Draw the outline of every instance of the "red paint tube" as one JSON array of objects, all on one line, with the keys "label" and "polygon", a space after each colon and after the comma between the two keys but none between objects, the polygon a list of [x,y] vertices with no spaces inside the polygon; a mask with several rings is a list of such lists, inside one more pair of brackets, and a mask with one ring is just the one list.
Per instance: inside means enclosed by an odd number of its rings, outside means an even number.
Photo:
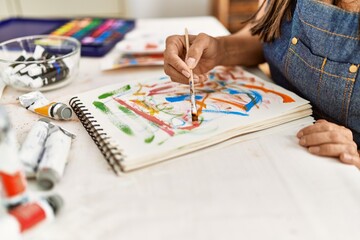
[{"label": "red paint tube", "polygon": [[2,193],[3,201],[8,209],[12,208],[27,201],[28,200],[27,191],[26,192],[27,186],[26,179],[23,171],[21,163],[18,156],[18,151],[16,138],[15,133],[12,128],[8,117],[5,111],[0,108],[0,173],[0,184],[2,184]]},{"label": "red paint tube", "polygon": [[42,222],[50,221],[54,219],[54,217],[59,211],[63,205],[63,199],[58,195],[52,195],[45,198],[42,198],[36,201],[27,203],[19,206],[11,210],[4,216],[0,218],[0,239],[8,239],[8,236],[19,236],[23,232],[29,229]]}]

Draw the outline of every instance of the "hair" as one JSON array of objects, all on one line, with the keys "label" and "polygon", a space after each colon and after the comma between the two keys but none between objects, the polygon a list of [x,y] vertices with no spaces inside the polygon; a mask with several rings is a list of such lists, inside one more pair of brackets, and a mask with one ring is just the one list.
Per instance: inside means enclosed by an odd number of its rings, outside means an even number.
[{"label": "hair", "polygon": [[[292,19],[293,10],[298,0],[264,0],[260,7],[258,9],[245,23],[252,22],[253,26],[250,30],[253,35],[259,35],[260,39],[266,42],[270,42],[280,37],[281,31],[281,24],[283,20],[288,20],[288,21]],[[257,15],[264,6],[266,9],[264,14],[261,18],[257,19]],[[335,6],[341,7],[343,0],[333,0]],[[360,37],[360,17],[359,22],[358,36]],[[355,10],[359,12],[359,9]]]}]

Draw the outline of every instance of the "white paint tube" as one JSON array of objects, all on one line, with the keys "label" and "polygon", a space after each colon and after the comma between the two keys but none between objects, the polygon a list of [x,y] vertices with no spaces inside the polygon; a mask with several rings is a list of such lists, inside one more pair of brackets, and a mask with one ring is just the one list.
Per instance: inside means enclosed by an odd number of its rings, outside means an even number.
[{"label": "white paint tube", "polygon": [[45,97],[42,93],[38,91],[34,91],[23,95],[19,97],[19,100],[22,106],[29,110],[38,114],[58,120],[68,120],[70,119],[72,115],[72,111],[70,107],[63,103],[57,102],[51,102],[47,99]]},{"label": "white paint tube", "polygon": [[49,129],[49,120],[45,118],[41,118],[33,125],[23,143],[20,150],[19,155],[20,161],[23,163],[25,172],[27,178],[31,178],[35,177],[36,171],[38,166],[45,147],[45,142],[48,135]]},{"label": "white paint tube", "polygon": [[71,133],[64,129],[50,123],[49,134],[45,144],[45,149],[38,168],[36,178],[38,183],[42,188],[46,189],[50,189],[58,182],[59,182],[64,173],[65,167],[66,166],[71,145],[72,138],[75,138],[75,135]]}]

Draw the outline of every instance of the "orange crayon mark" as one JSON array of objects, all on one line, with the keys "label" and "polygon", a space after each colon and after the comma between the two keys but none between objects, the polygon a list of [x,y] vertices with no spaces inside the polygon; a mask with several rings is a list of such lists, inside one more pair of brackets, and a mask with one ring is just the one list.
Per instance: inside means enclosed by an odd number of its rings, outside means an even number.
[{"label": "orange crayon mark", "polygon": [[252,89],[257,89],[261,90],[266,93],[271,92],[269,93],[273,93],[281,97],[282,97],[284,103],[296,102],[295,101],[295,100],[289,96],[285,94],[272,90],[259,86],[251,85],[244,84],[246,85],[243,85],[244,87]]},{"label": "orange crayon mark", "polygon": [[227,103],[231,105],[235,106],[246,111],[247,110],[244,104],[237,103],[230,101],[217,98],[210,98],[212,99],[220,102]]}]

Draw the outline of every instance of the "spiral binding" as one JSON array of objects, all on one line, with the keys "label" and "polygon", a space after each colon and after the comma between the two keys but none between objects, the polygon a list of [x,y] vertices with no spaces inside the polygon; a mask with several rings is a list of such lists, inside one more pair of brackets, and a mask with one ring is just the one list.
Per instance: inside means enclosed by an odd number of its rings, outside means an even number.
[{"label": "spiral binding", "polygon": [[121,150],[117,146],[112,144],[110,138],[104,131],[91,114],[88,110],[83,104],[78,97],[74,97],[69,100],[69,104],[72,108],[80,121],[99,149],[109,164],[118,176],[123,170],[121,163],[124,157]]}]

